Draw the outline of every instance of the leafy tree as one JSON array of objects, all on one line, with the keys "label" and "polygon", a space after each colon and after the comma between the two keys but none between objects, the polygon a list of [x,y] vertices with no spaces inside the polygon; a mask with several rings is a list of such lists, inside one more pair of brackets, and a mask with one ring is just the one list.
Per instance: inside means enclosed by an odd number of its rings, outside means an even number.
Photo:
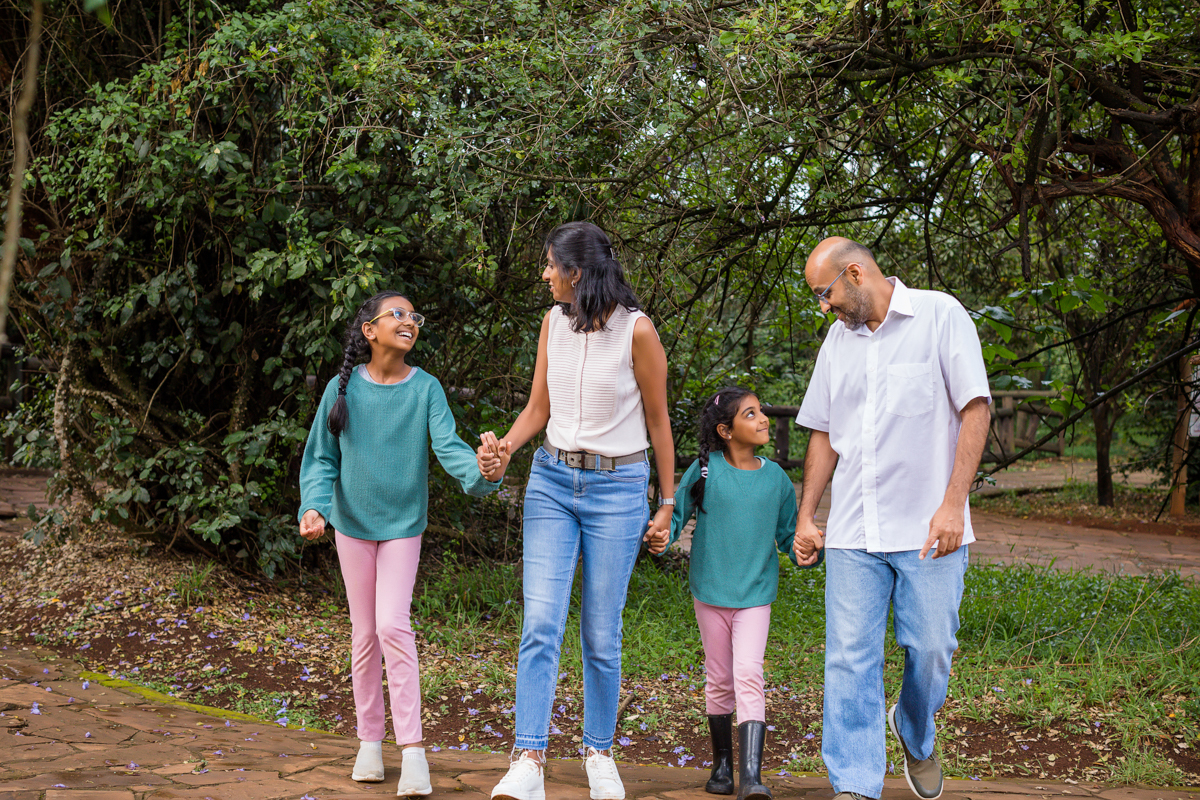
[{"label": "leafy tree", "polygon": [[[1193,119],[1181,90],[1196,85],[1195,36],[1182,6],[1148,2],[1134,23],[1104,5],[1009,1],[966,10],[936,4],[732,3],[710,8],[666,0],[621,6],[437,0],[396,6],[343,0],[310,0],[210,15],[199,29],[167,16],[122,78],[99,82],[44,122],[35,148],[33,200],[39,225],[30,257],[19,264],[15,322],[26,345],[59,364],[52,418],[26,417],[56,442],[62,486],[132,531],[185,540],[271,570],[293,556],[294,463],[320,386],[341,359],[337,338],[350,310],[378,287],[401,288],[430,316],[417,355],[449,387],[466,429],[502,425],[528,384],[538,323],[550,300],[539,284],[540,239],[550,226],[588,217],[618,236],[618,251],[669,349],[677,431],[690,427],[692,401],[732,372],[763,381],[773,400],[796,398],[824,323],[799,273],[803,255],[822,234],[844,231],[880,248],[914,284],[949,289],[975,310],[1088,277],[1113,298],[1094,314],[1125,302],[1124,273],[1034,253],[1031,214],[1058,214],[1051,236],[1096,216],[1061,206],[1068,194],[1092,205],[1114,196],[1161,228],[1196,293],[1188,234],[1194,202],[1170,216],[1171,169],[1196,184]],[[1092,234],[1108,243],[1104,262],[1150,276],[1145,244]],[[997,368],[1016,353],[996,339],[1006,323],[981,316]],[[1119,138],[1135,165],[1116,175],[1105,160]],[[1123,108],[1109,102],[1110,83],[1133,95]],[[1067,331],[1065,317],[1019,336]],[[1030,312],[1011,300],[1005,313],[1021,325]],[[1113,381],[1103,375],[1082,388],[1092,396]]]}]

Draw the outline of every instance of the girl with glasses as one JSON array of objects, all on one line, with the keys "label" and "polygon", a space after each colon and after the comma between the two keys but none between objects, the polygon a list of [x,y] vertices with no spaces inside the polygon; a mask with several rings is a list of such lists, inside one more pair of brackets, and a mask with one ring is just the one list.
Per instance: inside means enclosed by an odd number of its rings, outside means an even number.
[{"label": "girl with glasses", "polygon": [[499,486],[483,477],[474,450],[460,439],[444,392],[436,377],[406,363],[424,321],[407,298],[395,292],[382,292],[365,301],[347,327],[342,368],[326,387],[304,451],[301,472],[300,534],[311,541],[324,535],[328,523],[333,529],[352,622],[352,681],[360,747],[351,778],[376,783],[384,779],[382,744],[385,733],[381,659],[386,665],[396,742],[402,747],[402,768],[396,795],[429,795],[432,790],[422,739],[417,651],[409,615],[428,506],[428,452],[431,445],[442,468],[458,480],[467,495],[484,496]]}]

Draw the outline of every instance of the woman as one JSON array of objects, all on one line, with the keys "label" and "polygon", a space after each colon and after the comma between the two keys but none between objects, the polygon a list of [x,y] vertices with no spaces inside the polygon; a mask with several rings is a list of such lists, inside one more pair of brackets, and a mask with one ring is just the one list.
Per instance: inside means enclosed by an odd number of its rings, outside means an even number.
[{"label": "woman", "polygon": [[556,304],[543,318],[530,400],[502,441],[488,431],[479,450],[480,466],[488,480],[499,479],[508,456],[545,429],[545,441],[534,456],[524,504],[524,620],[517,672],[515,750],[522,751],[490,796],[512,800],[544,800],[543,770],[561,646],[577,561],[582,560],[581,634],[585,705],[583,742],[587,750],[586,767],[593,800],[622,800],[626,795],[611,754],[620,685],[622,618],[628,584],[643,535],[647,535],[648,445],[653,444],[662,495],[649,532],[669,530],[674,500],[674,452],[666,399],[667,359],[652,322],[642,312],[605,233],[592,223],[576,222],[560,225],[546,237],[544,275]]}]

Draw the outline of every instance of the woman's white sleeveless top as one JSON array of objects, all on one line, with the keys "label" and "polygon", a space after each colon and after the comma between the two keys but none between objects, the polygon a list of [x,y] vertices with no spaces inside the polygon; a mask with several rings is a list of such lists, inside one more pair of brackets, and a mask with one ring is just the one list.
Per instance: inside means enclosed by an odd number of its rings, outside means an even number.
[{"label": "woman's white sleeveless top", "polygon": [[606,322],[604,330],[585,334],[571,331],[570,320],[557,304],[550,312],[547,347],[550,417],[545,431],[550,445],[566,451],[580,451],[612,457],[634,453],[649,447],[643,401],[633,370],[632,341],[636,320],[646,315],[639,311],[631,312],[619,305]]}]

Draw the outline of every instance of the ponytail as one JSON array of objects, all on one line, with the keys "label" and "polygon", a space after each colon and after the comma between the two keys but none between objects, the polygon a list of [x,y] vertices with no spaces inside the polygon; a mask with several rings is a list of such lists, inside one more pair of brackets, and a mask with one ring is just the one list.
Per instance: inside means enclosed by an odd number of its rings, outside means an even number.
[{"label": "ponytail", "polygon": [[370,355],[370,344],[362,332],[362,325],[375,316],[382,301],[395,297],[409,299],[398,292],[384,291],[373,296],[363,303],[348,324],[344,337],[343,361],[338,374],[339,378],[337,394],[337,398],[327,417],[327,425],[329,432],[337,439],[348,425],[348,406],[346,400],[347,386],[355,366],[359,360]]},{"label": "ponytail", "polygon": [[693,484],[690,490],[691,500],[700,514],[704,512],[703,502],[708,474],[709,457],[712,451],[725,452],[727,444],[717,431],[718,424],[731,428],[742,399],[754,393],[749,390],[736,386],[721,389],[706,401],[701,411],[698,428],[700,476]]}]

